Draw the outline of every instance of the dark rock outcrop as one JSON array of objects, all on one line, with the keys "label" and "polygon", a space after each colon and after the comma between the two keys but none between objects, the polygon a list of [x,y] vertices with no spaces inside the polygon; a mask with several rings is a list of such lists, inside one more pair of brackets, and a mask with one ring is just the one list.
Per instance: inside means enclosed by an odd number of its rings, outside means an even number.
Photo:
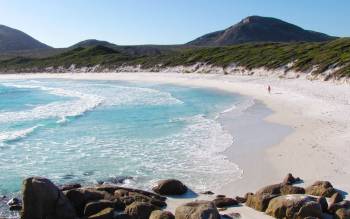
[{"label": "dark rock outcrop", "polygon": [[36,219],[40,218],[61,219],[76,219],[76,214],[72,205],[60,190],[49,180],[44,178],[36,177],[31,177],[24,180],[23,185],[23,206],[21,218],[24,219]]},{"label": "dark rock outcrop", "polygon": [[153,187],[152,190],[157,193],[163,195],[181,195],[187,192],[188,189],[187,188],[181,181],[174,179],[168,179],[164,180],[161,180],[156,183],[156,186]]},{"label": "dark rock outcrop", "polygon": [[290,185],[283,185],[280,190],[280,191],[282,195],[295,194],[305,194],[305,189],[301,187],[298,187]]},{"label": "dark rock outcrop", "polygon": [[196,202],[191,202],[183,205],[176,208],[175,214],[175,218],[178,219],[220,219],[220,215],[216,207],[212,202],[206,201],[194,201]]}]

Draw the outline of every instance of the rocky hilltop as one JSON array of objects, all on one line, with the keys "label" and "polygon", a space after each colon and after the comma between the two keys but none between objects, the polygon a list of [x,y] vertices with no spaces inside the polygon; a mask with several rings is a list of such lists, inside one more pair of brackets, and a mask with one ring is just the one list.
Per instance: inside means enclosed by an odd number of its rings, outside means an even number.
[{"label": "rocky hilltop", "polygon": [[224,30],[213,32],[200,37],[188,43],[188,45],[203,46],[220,46],[256,42],[319,42],[333,40],[337,38],[321,33],[304,29],[295,25],[291,24],[275,18],[255,16],[251,16],[244,19],[240,22]]}]

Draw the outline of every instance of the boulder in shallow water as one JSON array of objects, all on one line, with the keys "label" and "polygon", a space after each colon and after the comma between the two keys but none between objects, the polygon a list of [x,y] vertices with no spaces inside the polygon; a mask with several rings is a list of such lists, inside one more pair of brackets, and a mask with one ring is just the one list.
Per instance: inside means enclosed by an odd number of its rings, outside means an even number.
[{"label": "boulder in shallow water", "polygon": [[49,180],[44,178],[38,177],[32,177],[24,180],[23,185],[23,206],[21,218],[24,219],[36,219],[40,218],[59,219],[76,219],[76,214],[72,205],[60,190]]},{"label": "boulder in shallow water", "polygon": [[167,211],[156,210],[152,212],[149,218],[150,219],[175,219],[175,217],[171,212]]},{"label": "boulder in shallow water", "polygon": [[157,193],[163,195],[181,195],[186,193],[188,189],[181,181],[174,179],[167,179],[165,180],[161,180],[156,183],[156,186],[153,187],[152,190]]},{"label": "boulder in shallow water", "polygon": [[183,205],[176,208],[175,214],[175,218],[178,219],[220,219],[220,215],[216,207],[212,202],[208,201],[194,201],[196,202],[191,202]]},{"label": "boulder in shallow water", "polygon": [[318,196],[331,197],[336,191],[333,187],[331,183],[327,181],[316,181],[315,183],[310,186],[306,188],[305,187],[306,194],[312,195],[314,196]]},{"label": "boulder in shallow water", "polygon": [[322,218],[322,210],[320,204],[317,203],[314,198],[304,195],[296,194],[292,195],[279,196],[271,200],[265,213],[276,218],[302,218],[311,217]]},{"label": "boulder in shallow water", "polygon": [[158,210],[158,208],[157,207],[149,203],[134,201],[136,202],[134,202],[126,207],[125,212],[127,214],[133,219],[149,219],[150,216],[153,210]]}]

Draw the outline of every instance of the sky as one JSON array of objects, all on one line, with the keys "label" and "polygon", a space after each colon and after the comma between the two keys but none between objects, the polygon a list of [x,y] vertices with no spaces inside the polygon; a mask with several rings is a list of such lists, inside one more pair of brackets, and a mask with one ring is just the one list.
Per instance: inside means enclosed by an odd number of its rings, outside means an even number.
[{"label": "sky", "polygon": [[224,29],[238,22],[247,16],[258,15],[278,18],[310,30],[318,31],[337,36],[350,36],[350,0],[0,0],[0,24],[21,30],[42,42],[54,47],[66,47],[87,39],[94,39],[105,40],[120,45],[159,44],[180,44],[185,43],[207,33]]}]

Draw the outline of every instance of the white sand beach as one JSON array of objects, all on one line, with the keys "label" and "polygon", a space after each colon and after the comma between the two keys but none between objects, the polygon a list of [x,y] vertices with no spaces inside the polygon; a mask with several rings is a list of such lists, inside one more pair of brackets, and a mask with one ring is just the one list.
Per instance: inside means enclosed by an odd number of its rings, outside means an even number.
[{"label": "white sand beach", "polygon": [[[331,82],[311,81],[303,79],[280,79],[273,77],[240,76],[212,74],[149,73],[78,73],[66,74],[22,74],[0,75],[0,79],[61,78],[83,80],[119,80],[169,83],[218,89],[250,96],[260,101],[274,112],[264,120],[273,123],[285,125],[292,128],[292,132],[278,143],[270,146],[258,153],[254,153],[250,156],[244,157],[235,162],[244,170],[242,179],[221,189],[220,193],[229,196],[243,195],[247,192],[253,192],[266,185],[281,182],[286,174],[290,173],[303,179],[306,186],[317,180],[328,180],[337,188],[350,193],[350,86],[346,84],[336,84]],[[261,213],[245,207],[228,209],[227,212],[239,212],[243,218],[271,218]],[[183,200],[175,200],[170,205],[170,209]],[[266,91],[269,84],[272,88],[271,95]],[[260,133],[251,133],[252,138]]]}]

